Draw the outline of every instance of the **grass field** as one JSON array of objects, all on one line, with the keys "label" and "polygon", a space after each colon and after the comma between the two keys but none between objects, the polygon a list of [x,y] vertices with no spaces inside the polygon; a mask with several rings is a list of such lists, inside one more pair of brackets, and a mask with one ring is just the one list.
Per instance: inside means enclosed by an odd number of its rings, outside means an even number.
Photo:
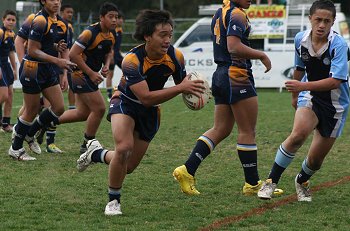
[{"label": "grass field", "polygon": [[[235,132],[218,146],[214,151],[203,163],[196,174],[197,188],[202,194],[197,197],[190,197],[181,193],[177,182],[173,180],[172,173],[174,168],[184,163],[198,136],[212,126],[213,101],[202,110],[195,112],[186,108],[179,96],[162,106],[162,121],[160,129],[139,167],[125,179],[122,195],[122,204],[123,216],[107,217],[102,213],[107,200],[108,173],[107,166],[101,164],[92,166],[82,173],[78,173],[75,167],[76,160],[79,156],[79,146],[83,138],[84,123],[66,124],[58,127],[56,144],[65,151],[61,156],[44,153],[36,156],[38,161],[28,162],[13,161],[6,153],[10,145],[10,134],[0,133],[0,230],[161,230],[200,230],[204,228],[222,230],[350,230],[350,181],[340,184],[337,180],[350,176],[349,140],[350,130],[350,122],[346,126],[342,136],[328,156],[322,168],[312,179],[312,187],[328,182],[334,182],[333,187],[323,187],[313,194],[313,203],[300,203],[287,199],[294,193],[294,177],[299,171],[307,150],[309,142],[299,151],[294,161],[286,171],[280,182],[279,187],[284,189],[285,195],[270,201],[263,201],[255,197],[245,197],[240,193],[244,182],[243,174],[235,148]],[[279,93],[275,90],[259,90],[259,118],[257,130],[257,142],[259,150],[259,171],[262,179],[266,177],[275,157],[275,151],[291,130],[294,112],[290,104],[290,93]],[[107,148],[113,148],[110,125],[104,118],[97,136],[100,142]],[[17,91],[15,95],[14,119],[22,100],[21,94]]]}]

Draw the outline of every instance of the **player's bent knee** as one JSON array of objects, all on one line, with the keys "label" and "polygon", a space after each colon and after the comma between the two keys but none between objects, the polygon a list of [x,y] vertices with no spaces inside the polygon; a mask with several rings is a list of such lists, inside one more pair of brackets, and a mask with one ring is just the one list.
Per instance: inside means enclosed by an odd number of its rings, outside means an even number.
[{"label": "player's bent knee", "polygon": [[292,133],[290,137],[292,145],[296,147],[301,147],[307,138],[307,135],[300,133]]},{"label": "player's bent knee", "polygon": [[52,108],[52,110],[55,114],[56,116],[60,116],[64,113],[65,109],[63,105],[61,106],[60,106]]}]

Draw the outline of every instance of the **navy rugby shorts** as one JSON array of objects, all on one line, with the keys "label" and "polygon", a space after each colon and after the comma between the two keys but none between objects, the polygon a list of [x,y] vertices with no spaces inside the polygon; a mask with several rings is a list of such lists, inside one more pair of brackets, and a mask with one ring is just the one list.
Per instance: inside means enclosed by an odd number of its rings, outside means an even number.
[{"label": "navy rugby shorts", "polygon": [[108,111],[107,120],[111,121],[111,116],[114,114],[124,114],[130,116],[135,122],[135,129],[139,134],[139,138],[147,142],[151,142],[158,130],[160,125],[160,106],[149,107],[145,107],[141,104],[132,101],[121,95],[113,97],[110,102],[109,113]]}]

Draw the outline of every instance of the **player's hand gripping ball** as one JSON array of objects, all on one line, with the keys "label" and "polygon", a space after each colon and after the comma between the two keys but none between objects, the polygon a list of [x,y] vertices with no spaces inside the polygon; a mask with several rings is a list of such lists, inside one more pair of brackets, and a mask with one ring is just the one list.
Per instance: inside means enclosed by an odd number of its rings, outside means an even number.
[{"label": "player's hand gripping ball", "polygon": [[204,81],[203,86],[204,84],[205,88],[204,93],[202,93],[201,92],[200,97],[198,97],[192,94],[186,94],[184,93],[182,94],[183,100],[187,107],[192,110],[199,110],[203,108],[209,101],[209,100],[211,97],[211,92],[210,87],[206,79],[201,73],[197,72],[191,72],[191,77],[190,75],[189,80],[195,80],[199,79]]}]

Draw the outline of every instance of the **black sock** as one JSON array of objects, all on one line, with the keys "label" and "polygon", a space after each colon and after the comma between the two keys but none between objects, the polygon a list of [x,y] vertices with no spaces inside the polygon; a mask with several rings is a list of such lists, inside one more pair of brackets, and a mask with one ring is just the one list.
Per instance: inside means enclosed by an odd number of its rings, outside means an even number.
[{"label": "black sock", "polygon": [[197,142],[188,159],[185,163],[188,173],[194,176],[196,171],[201,163],[211,152],[214,148],[214,144],[208,137],[202,136],[198,138]]},{"label": "black sock", "polygon": [[97,163],[105,163],[105,156],[108,151],[109,150],[101,149],[97,149],[99,150],[95,150],[92,154],[91,158],[92,162]]},{"label": "black sock", "polygon": [[301,169],[301,170],[297,176],[297,183],[301,184],[309,180],[310,179],[312,175],[309,175],[302,170],[304,169]]},{"label": "black sock", "polygon": [[18,150],[22,148],[23,146],[23,142],[27,134],[27,132],[31,126],[31,123],[25,121],[19,118],[18,119],[17,124],[15,127],[15,137],[12,142],[12,146],[13,150]]},{"label": "black sock", "polygon": [[257,166],[257,148],[256,144],[237,144],[237,149],[239,158],[243,168],[246,182],[253,186],[258,184],[259,178]]},{"label": "black sock", "polygon": [[117,200],[118,202],[119,203],[120,203],[121,193],[121,188],[115,188],[109,187],[108,191],[109,201]]},{"label": "black sock", "polygon": [[55,142],[55,138],[56,132],[57,127],[53,125],[50,125],[46,130],[46,140],[47,146]]},{"label": "black sock", "polygon": [[95,139],[95,136],[87,136],[85,132],[84,134],[84,138],[83,143],[81,146],[86,148],[87,142],[90,140]]},{"label": "black sock", "polygon": [[268,178],[272,180],[272,182],[278,184],[279,181],[285,169],[286,168],[284,168],[280,166],[275,162],[274,163],[274,164],[269,174]]},{"label": "black sock", "polygon": [[300,172],[297,176],[297,182],[300,184],[305,182],[309,180],[313,174],[315,174],[318,169],[314,170],[309,167],[308,164],[307,158],[305,158],[302,164],[302,168]]},{"label": "black sock", "polygon": [[53,122],[56,124],[55,121],[58,121],[58,117],[49,109],[45,109],[40,113],[39,117],[36,118],[27,135],[30,137],[34,137],[37,131],[44,127],[49,127],[52,121]]},{"label": "black sock", "polygon": [[9,125],[10,125],[10,117],[2,117],[2,127],[5,128]]}]

